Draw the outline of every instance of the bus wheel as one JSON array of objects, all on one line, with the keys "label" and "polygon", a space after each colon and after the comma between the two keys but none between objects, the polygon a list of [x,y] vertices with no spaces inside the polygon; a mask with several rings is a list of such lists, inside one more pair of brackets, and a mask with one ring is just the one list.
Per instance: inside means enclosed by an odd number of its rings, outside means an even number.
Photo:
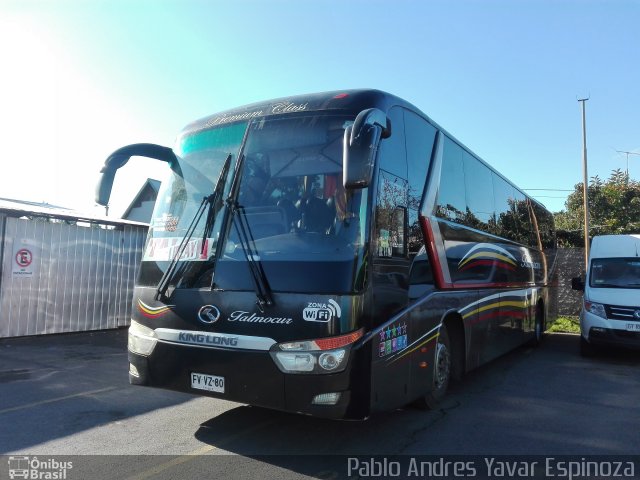
[{"label": "bus wheel", "polygon": [[424,401],[425,405],[431,409],[437,408],[447,392],[448,387],[451,380],[452,366],[452,353],[450,341],[446,325],[443,323],[440,329],[434,361],[433,379],[431,391],[425,396]]},{"label": "bus wheel", "polygon": [[539,346],[542,342],[544,337],[545,326],[544,315],[544,309],[540,303],[536,308],[535,322],[534,331],[534,337],[531,341],[531,346],[535,347]]}]

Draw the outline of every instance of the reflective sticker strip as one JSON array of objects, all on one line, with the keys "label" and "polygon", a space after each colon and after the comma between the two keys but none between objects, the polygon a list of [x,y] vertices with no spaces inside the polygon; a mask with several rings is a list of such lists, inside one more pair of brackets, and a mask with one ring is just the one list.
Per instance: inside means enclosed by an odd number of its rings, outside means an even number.
[{"label": "reflective sticker strip", "polygon": [[197,331],[188,331],[163,328],[159,328],[154,330],[158,339],[164,342],[202,347],[268,351],[276,342],[275,340],[265,337],[246,336],[229,334]]},{"label": "reflective sticker strip", "polygon": [[419,338],[413,342],[404,350],[400,352],[396,355],[389,357],[388,360],[392,363],[407,355],[424,346],[435,339],[439,338],[439,330],[442,324],[438,324],[438,325],[429,331],[424,334]]}]

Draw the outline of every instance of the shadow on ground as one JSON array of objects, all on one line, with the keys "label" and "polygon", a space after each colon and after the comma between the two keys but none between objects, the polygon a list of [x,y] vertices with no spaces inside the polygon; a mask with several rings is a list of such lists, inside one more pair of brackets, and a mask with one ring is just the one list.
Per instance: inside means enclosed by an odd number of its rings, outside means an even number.
[{"label": "shadow on ground", "polygon": [[548,335],[541,348],[522,347],[470,373],[452,388],[439,410],[423,411],[413,407],[375,415],[365,422],[332,421],[244,406],[229,410],[203,423],[195,433],[197,440],[216,448],[301,474],[319,478],[330,478],[334,472],[345,472],[348,456],[393,455],[485,455],[508,454],[531,455],[634,454],[634,445],[640,444],[640,434],[627,426],[640,421],[640,408],[637,403],[637,394],[640,389],[640,355],[632,352],[608,351],[592,359],[580,358],[577,335]]},{"label": "shadow on ground", "polygon": [[145,395],[140,395],[140,388],[128,385],[127,330],[121,330],[4,339],[0,340],[0,453],[27,449],[31,446],[66,436],[101,425],[127,418],[192,399],[190,395],[146,389]]}]

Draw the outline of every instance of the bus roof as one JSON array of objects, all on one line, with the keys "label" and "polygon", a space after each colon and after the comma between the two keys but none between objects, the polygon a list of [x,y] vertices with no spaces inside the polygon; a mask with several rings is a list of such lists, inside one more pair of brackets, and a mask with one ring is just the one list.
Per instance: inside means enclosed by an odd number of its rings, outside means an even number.
[{"label": "bus roof", "polygon": [[217,126],[258,117],[300,112],[330,110],[356,115],[361,111],[367,108],[378,108],[387,113],[392,106],[400,106],[408,109],[418,114],[501,177],[533,202],[546,210],[542,204],[525,193],[516,185],[438,124],[413,104],[399,97],[377,89],[348,89],[291,96],[254,103],[213,114],[190,123],[181,132],[179,137]]},{"label": "bus roof", "polygon": [[418,112],[417,108],[400,98],[385,92],[373,89],[357,89],[353,90],[342,90],[285,97],[247,105],[217,113],[203,118],[189,124],[182,130],[182,135],[192,133],[219,125],[269,115],[274,115],[310,111],[332,110],[355,114],[366,108],[376,107],[386,111],[393,105],[401,105]]}]

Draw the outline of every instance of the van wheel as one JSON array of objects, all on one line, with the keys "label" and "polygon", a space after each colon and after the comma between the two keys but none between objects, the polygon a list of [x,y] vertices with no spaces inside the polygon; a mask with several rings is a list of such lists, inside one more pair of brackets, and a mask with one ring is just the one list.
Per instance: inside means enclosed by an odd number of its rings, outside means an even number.
[{"label": "van wheel", "polygon": [[434,360],[433,381],[431,390],[424,398],[424,403],[428,409],[436,409],[446,394],[451,378],[453,361],[452,360],[452,354],[451,345],[446,325],[443,323],[440,329],[438,340],[436,346],[436,351]]},{"label": "van wheel", "polygon": [[586,340],[584,338],[581,334],[580,337],[580,352],[581,356],[586,357],[590,357],[594,356],[596,352],[596,348]]}]

